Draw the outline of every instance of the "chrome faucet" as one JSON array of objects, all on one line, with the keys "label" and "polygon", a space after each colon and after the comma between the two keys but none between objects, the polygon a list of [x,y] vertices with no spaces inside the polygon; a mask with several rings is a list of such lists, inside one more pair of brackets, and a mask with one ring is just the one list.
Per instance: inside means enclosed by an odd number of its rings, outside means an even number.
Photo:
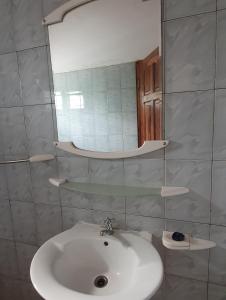
[{"label": "chrome faucet", "polygon": [[115,219],[112,219],[108,217],[104,220],[104,229],[100,231],[100,235],[102,236],[107,235],[113,235],[114,233],[112,222]]}]

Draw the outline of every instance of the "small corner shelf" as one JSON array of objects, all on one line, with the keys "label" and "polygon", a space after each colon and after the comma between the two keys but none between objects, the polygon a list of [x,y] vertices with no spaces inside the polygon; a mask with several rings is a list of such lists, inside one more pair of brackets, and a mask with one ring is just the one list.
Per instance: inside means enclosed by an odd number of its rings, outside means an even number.
[{"label": "small corner shelf", "polygon": [[34,163],[39,162],[43,162],[53,160],[55,159],[55,156],[51,154],[37,154],[39,155],[35,155],[28,158],[15,160],[0,161],[0,165],[14,164],[27,162]]},{"label": "small corner shelf", "polygon": [[159,150],[166,147],[169,143],[169,141],[165,140],[161,140],[157,141],[145,141],[143,145],[139,148],[136,149],[123,152],[118,151],[114,152],[103,152],[93,151],[81,149],[77,147],[71,142],[54,142],[54,144],[57,148],[72,154],[76,155],[90,158],[109,159],[120,159],[134,157],[139,156]]},{"label": "small corner shelf", "polygon": [[76,179],[78,181],[68,181],[65,179],[49,178],[49,182],[56,187],[60,187],[67,190],[84,193],[101,195],[108,196],[117,196],[126,197],[143,196],[154,195],[164,197],[169,197],[173,196],[182,195],[188,193],[190,189],[183,187],[169,187],[165,186],[161,187],[140,187],[136,186],[118,185],[103,184],[97,183],[87,182],[87,178]]},{"label": "small corner shelf", "polygon": [[183,241],[176,241],[172,239],[173,232],[164,231],[163,233],[162,240],[163,245],[167,248],[171,250],[193,250],[191,251],[198,250],[203,250],[212,248],[216,247],[216,243],[212,241],[202,239],[194,238],[189,234],[184,234],[185,238]]}]

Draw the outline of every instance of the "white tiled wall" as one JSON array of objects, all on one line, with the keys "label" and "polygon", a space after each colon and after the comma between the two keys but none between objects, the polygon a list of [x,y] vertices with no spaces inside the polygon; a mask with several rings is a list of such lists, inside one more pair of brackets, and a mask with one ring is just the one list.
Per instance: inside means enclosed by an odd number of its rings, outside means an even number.
[{"label": "white tiled wall", "polygon": [[[225,10],[226,0],[188,0],[165,0],[163,25],[164,31],[166,126],[166,138],[171,139],[171,144],[166,150],[166,156],[161,152],[144,159],[135,159],[108,162],[72,157],[59,151],[57,160],[48,163],[24,164],[17,166],[0,166],[0,300],[27,300],[40,299],[32,288],[28,278],[29,263],[34,252],[46,239],[71,226],[78,220],[84,220],[100,223],[106,215],[113,215],[121,227],[149,230],[154,233],[154,242],[164,259],[166,275],[161,289],[153,299],[170,300],[180,299],[187,300],[225,300],[226,280],[225,258],[226,254],[225,238],[226,184],[226,141],[225,137],[226,77],[225,63],[226,59]],[[40,24],[43,15],[65,1],[59,0],[0,0],[0,9],[0,159],[17,158],[39,153],[56,153],[51,143],[56,137],[55,109],[50,96],[52,84],[48,64],[48,47],[45,29]],[[100,197],[77,193],[61,192],[48,184],[47,177],[56,176],[58,171],[71,177],[90,172],[93,176],[109,177],[116,182],[124,172],[128,181],[147,183],[155,182],[171,185],[186,185],[192,190],[188,195],[166,200],[155,198],[134,198]],[[197,236],[214,240],[218,244],[215,249],[193,253],[165,251],[161,245],[159,238],[164,228],[191,232]]]}]

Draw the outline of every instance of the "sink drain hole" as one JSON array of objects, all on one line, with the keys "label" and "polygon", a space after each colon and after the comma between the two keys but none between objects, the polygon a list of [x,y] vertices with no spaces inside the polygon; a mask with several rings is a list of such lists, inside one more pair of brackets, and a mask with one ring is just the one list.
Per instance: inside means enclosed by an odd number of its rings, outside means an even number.
[{"label": "sink drain hole", "polygon": [[94,284],[97,288],[101,288],[105,287],[108,283],[108,280],[106,276],[101,275],[95,278],[97,279],[94,280]]}]

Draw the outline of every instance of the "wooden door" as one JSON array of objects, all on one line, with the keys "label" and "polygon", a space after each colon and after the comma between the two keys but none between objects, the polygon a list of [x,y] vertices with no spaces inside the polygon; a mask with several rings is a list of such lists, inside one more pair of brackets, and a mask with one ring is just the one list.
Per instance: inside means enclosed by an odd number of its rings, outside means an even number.
[{"label": "wooden door", "polygon": [[144,141],[149,140],[162,140],[162,104],[161,81],[161,60],[159,54],[159,49],[157,48],[147,57],[143,60],[136,63],[137,80],[137,96],[138,118],[138,145],[139,147],[143,145]]}]

